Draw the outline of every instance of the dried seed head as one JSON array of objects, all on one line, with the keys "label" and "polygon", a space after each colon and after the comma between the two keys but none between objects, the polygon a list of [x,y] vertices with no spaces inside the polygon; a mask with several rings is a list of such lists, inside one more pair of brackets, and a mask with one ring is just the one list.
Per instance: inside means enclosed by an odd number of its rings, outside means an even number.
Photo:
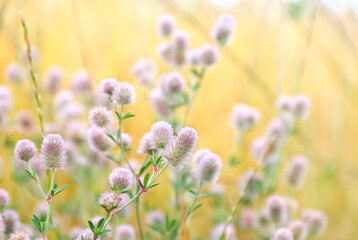
[{"label": "dried seed head", "polygon": [[133,175],[130,170],[124,168],[118,167],[113,170],[109,176],[109,182],[111,186],[116,187],[121,190],[127,190],[131,188],[134,183],[134,179]]},{"label": "dried seed head", "polygon": [[118,83],[116,79],[114,78],[109,78],[101,81],[100,86],[100,91],[105,94],[110,95],[112,95]]},{"label": "dried seed head", "polygon": [[92,126],[101,127],[105,127],[113,123],[114,119],[111,111],[108,111],[105,107],[99,106],[90,110],[88,116],[89,121]]},{"label": "dried seed head", "polygon": [[4,209],[9,203],[10,200],[9,195],[7,191],[3,189],[0,189],[0,209]]},{"label": "dried seed head", "polygon": [[167,37],[171,36],[174,32],[176,28],[176,23],[174,17],[170,14],[164,14],[157,18],[157,33],[160,38]]},{"label": "dried seed head", "polygon": [[198,138],[198,134],[196,130],[189,127],[185,127],[180,130],[178,134],[166,147],[163,152],[163,156],[164,160],[168,162],[175,170],[179,170],[183,169],[184,165],[190,157],[196,145]]},{"label": "dried seed head", "polygon": [[95,151],[104,152],[108,150],[112,147],[112,143],[111,140],[106,134],[104,129],[97,127],[91,127],[87,132],[87,139],[90,147]]},{"label": "dried seed head", "polygon": [[294,239],[293,236],[292,232],[288,229],[284,228],[279,228],[281,229],[277,229],[274,235],[273,240],[292,240]]},{"label": "dried seed head", "polygon": [[23,139],[23,140],[18,141],[15,146],[14,155],[14,157],[16,160],[29,161],[34,157],[37,151],[37,149],[34,143],[31,141],[27,139]]},{"label": "dried seed head", "polygon": [[222,167],[222,160],[216,154],[210,153],[204,156],[197,166],[197,170],[199,179],[203,182],[216,183]]},{"label": "dried seed head", "polygon": [[135,103],[136,97],[135,89],[134,89],[133,85],[127,82],[119,82],[114,89],[114,91],[112,97],[113,100],[115,104],[119,105],[124,104],[130,104]]},{"label": "dried seed head", "polygon": [[116,230],[115,237],[114,235],[114,240],[135,240],[135,231],[133,227],[130,225],[125,224],[118,226]]},{"label": "dried seed head", "polygon": [[233,38],[236,25],[236,21],[234,17],[228,14],[223,14],[218,17],[211,31],[211,35],[214,40],[218,42],[221,46],[227,45],[231,43]]},{"label": "dried seed head", "polygon": [[289,165],[286,171],[286,180],[289,185],[295,189],[299,189],[302,185],[304,181],[305,176],[307,172],[307,167],[308,163],[307,159],[303,156],[294,156],[289,164]]},{"label": "dried seed head", "polygon": [[107,212],[114,208],[118,207],[120,202],[121,202],[121,198],[120,197],[116,192],[112,191],[109,191],[102,193],[99,199],[99,205],[103,206]]},{"label": "dried seed head", "polygon": [[45,74],[44,81],[44,88],[48,93],[52,94],[60,90],[64,76],[63,70],[61,66],[55,65],[49,68]]},{"label": "dried seed head", "polygon": [[64,167],[66,163],[66,154],[65,149],[64,142],[62,138],[59,134],[49,134],[44,137],[41,147],[41,153],[40,158],[42,162],[47,169],[55,169],[53,170],[65,168]]}]

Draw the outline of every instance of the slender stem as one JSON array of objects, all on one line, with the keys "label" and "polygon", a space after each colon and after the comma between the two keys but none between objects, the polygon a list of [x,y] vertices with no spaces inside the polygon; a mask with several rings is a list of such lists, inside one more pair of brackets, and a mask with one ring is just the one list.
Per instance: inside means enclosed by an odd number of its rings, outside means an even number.
[{"label": "slender stem", "polygon": [[[45,235],[46,237],[47,230],[49,226],[52,212],[52,205],[51,200],[52,199],[48,200],[48,208],[46,220],[46,224]],[[49,190],[49,194],[50,194],[52,187],[53,189],[54,179],[54,169],[51,169],[51,182]]]},{"label": "slender stem", "polygon": [[[39,182],[39,180],[37,174],[35,175],[36,179],[34,179],[34,180],[36,184],[40,190],[45,199],[47,198],[45,197],[47,197],[42,188]],[[28,163],[28,167],[31,173],[33,172],[33,171],[29,162],[28,160],[27,165]]]},{"label": "slender stem", "polygon": [[144,240],[145,239],[142,227],[140,216],[140,198],[137,198],[136,201],[136,205],[135,203],[136,209],[136,217],[139,231],[141,240]]},{"label": "slender stem", "polygon": [[155,177],[151,180],[149,180],[147,186],[150,186],[163,172],[169,165],[169,163],[166,163],[161,169]]},{"label": "slender stem", "polygon": [[21,14],[21,21],[24,32],[24,39],[26,43],[27,47],[27,56],[29,63],[29,70],[33,85],[33,89],[35,98],[37,103],[37,110],[40,123],[41,131],[43,137],[45,134],[43,120],[42,113],[42,109],[41,98],[39,94],[39,90],[36,76],[34,72],[32,57],[31,52],[31,45],[28,34],[28,29],[27,24],[24,17],[22,13]]}]

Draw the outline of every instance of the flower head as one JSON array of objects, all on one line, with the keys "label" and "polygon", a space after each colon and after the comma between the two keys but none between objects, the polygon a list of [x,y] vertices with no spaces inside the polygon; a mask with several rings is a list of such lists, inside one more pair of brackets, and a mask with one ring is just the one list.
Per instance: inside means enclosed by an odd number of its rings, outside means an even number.
[{"label": "flower head", "polygon": [[113,123],[114,119],[111,111],[108,111],[105,107],[99,106],[94,108],[89,111],[89,116],[88,116],[90,124],[94,126],[100,127],[104,127],[109,125]]},{"label": "flower head", "polygon": [[23,139],[23,140],[18,141],[15,146],[14,155],[15,159],[18,160],[26,161],[27,162],[31,160],[35,155],[37,151],[37,149],[34,143],[31,141],[27,139]]},{"label": "flower head", "polygon": [[135,240],[135,231],[133,227],[130,225],[125,224],[118,226],[116,230],[115,237],[114,235],[114,240]]},{"label": "flower head", "polygon": [[176,72],[172,72],[172,73],[165,74],[161,77],[160,82],[160,86],[163,93],[168,94],[175,94],[180,93],[184,90],[185,86],[185,81],[184,77],[180,74]]},{"label": "flower head", "polygon": [[302,186],[307,170],[308,161],[307,160],[304,156],[296,156],[294,157],[293,157],[290,163],[286,172],[286,180],[290,186],[296,189],[300,188]]},{"label": "flower head", "polygon": [[71,86],[73,91],[76,92],[82,92],[87,91],[90,87],[90,76],[88,72],[88,71],[83,69],[76,72],[71,76]]},{"label": "flower head", "polygon": [[9,195],[7,191],[3,189],[0,189],[0,209],[2,209],[8,205],[10,200]]},{"label": "flower head", "polygon": [[149,101],[151,105],[154,109],[157,114],[161,117],[168,117],[171,113],[172,111],[164,94],[159,88],[155,88],[157,89],[153,89],[149,94]]},{"label": "flower head", "polygon": [[119,144],[125,148],[129,148],[132,142],[132,138],[129,134],[125,133],[121,133],[121,139],[118,139],[118,144]]},{"label": "flower head", "polygon": [[[209,240],[216,240],[220,239],[220,237],[224,229],[224,224],[220,224],[218,225],[217,225],[212,229]],[[236,236],[236,234],[234,226],[231,224],[227,226],[224,233],[224,238],[222,239],[231,240],[236,240],[235,234]]]},{"label": "flower head", "polygon": [[21,231],[18,231],[14,233],[10,235],[10,236],[9,240],[30,240],[30,237],[25,232]]},{"label": "flower head", "polygon": [[260,119],[260,115],[259,112],[255,109],[250,107],[245,104],[238,104],[233,108],[231,118],[232,118],[232,122],[234,126],[242,131],[246,131],[250,129],[255,125],[257,124]]},{"label": "flower head", "polygon": [[236,25],[236,22],[234,17],[228,14],[223,14],[218,17],[212,29],[211,34],[212,38],[215,40],[222,46],[230,44],[232,41]]},{"label": "flower head", "polygon": [[294,239],[293,236],[292,232],[288,229],[284,228],[279,228],[281,229],[277,229],[274,235],[273,240],[292,240]]},{"label": "flower head", "polygon": [[157,74],[157,67],[155,61],[151,58],[141,58],[132,66],[131,71],[140,85],[145,86],[150,86],[154,83],[156,72]]},{"label": "flower head", "polygon": [[178,134],[166,147],[163,152],[163,159],[172,165],[175,170],[181,170],[190,157],[196,145],[198,138],[198,134],[196,130],[189,127],[185,127],[180,130]]},{"label": "flower head", "polygon": [[246,230],[251,230],[256,229],[256,228],[258,224],[258,220],[257,215],[255,211],[250,209],[245,209],[241,211],[240,222],[241,229]]},{"label": "flower head", "polygon": [[147,133],[141,138],[138,149],[138,153],[147,154],[151,155],[153,152],[154,151],[157,149],[156,146],[155,142],[154,142],[152,137],[151,134]]},{"label": "flower head", "polygon": [[198,164],[197,167],[198,176],[200,180],[200,181],[204,182],[215,183],[217,180],[221,170],[222,165],[222,161],[218,155],[211,153],[207,154],[206,154]]},{"label": "flower head", "polygon": [[157,20],[157,33],[160,38],[167,37],[172,35],[176,28],[176,25],[175,20],[173,16],[169,14],[162,14]]},{"label": "flower head", "polygon": [[112,191],[108,191],[103,193],[102,193],[99,199],[99,205],[100,205],[107,211],[109,211],[114,208],[118,207],[119,203],[121,202],[121,198],[120,197],[116,192]]},{"label": "flower head", "polygon": [[13,63],[8,64],[5,71],[6,78],[11,82],[14,83],[19,83],[21,82],[25,79],[25,75],[19,64],[16,62],[11,62]]},{"label": "flower head", "polygon": [[216,63],[219,59],[219,51],[217,47],[209,44],[206,44],[200,48],[201,53],[200,56],[200,61],[202,65],[207,67],[211,66]]},{"label": "flower head", "polygon": [[171,62],[173,54],[173,48],[172,44],[166,42],[162,42],[160,43],[159,43],[156,49],[156,54],[162,62],[167,64]]},{"label": "flower head", "polygon": [[133,175],[130,170],[124,168],[118,167],[113,170],[109,176],[109,182],[111,186],[116,187],[119,189],[123,190],[127,190],[131,188],[134,182],[134,178]]},{"label": "flower head", "polygon": [[20,227],[20,223],[18,214],[13,210],[5,210],[3,213],[3,220],[4,218],[6,228],[5,229],[5,234],[8,235],[11,233],[15,232],[15,231],[19,230]]},{"label": "flower head", "polygon": [[268,211],[270,218],[273,222],[280,224],[282,224],[286,222],[288,216],[286,200],[282,197],[277,195],[274,195],[269,197],[266,203],[266,207]]},{"label": "flower head", "polygon": [[209,150],[205,149],[200,149],[196,151],[193,157],[193,160],[196,165],[199,165],[202,159],[204,159],[206,155],[210,154],[211,152]]},{"label": "flower head", "polygon": [[304,119],[308,117],[310,108],[310,100],[306,95],[300,94],[298,95],[296,95],[293,100],[293,109],[292,109],[294,114],[297,118]]},{"label": "flower head", "polygon": [[119,105],[124,104],[130,104],[135,103],[136,95],[133,85],[127,82],[119,82],[115,88],[113,93],[112,98],[115,104]]},{"label": "flower head", "polygon": [[90,231],[92,230],[88,228],[83,230],[82,230],[78,236],[77,235],[76,240],[94,240],[94,235],[92,231]]},{"label": "flower head", "polygon": [[60,169],[64,168],[66,159],[66,154],[65,149],[64,142],[62,138],[59,134],[49,134],[44,137],[41,147],[41,153],[40,157],[43,164],[49,169]]},{"label": "flower head", "polygon": [[163,212],[159,210],[155,210],[157,211],[152,211],[148,213],[146,217],[146,221],[149,226],[160,226],[164,224],[165,224],[165,216]]},{"label": "flower head", "polygon": [[301,216],[302,220],[306,222],[308,230],[308,235],[311,237],[318,237],[322,236],[327,226],[327,221],[328,223],[327,217],[325,213],[318,210],[308,209],[304,211],[303,211]]},{"label": "flower head", "polygon": [[100,91],[108,95],[112,95],[118,83],[116,79],[114,78],[109,78],[101,81],[100,86]]},{"label": "flower head", "polygon": [[44,87],[48,93],[54,93],[60,90],[64,75],[62,67],[55,65],[49,68],[45,74],[44,83]]},{"label": "flower head", "polygon": [[157,122],[152,125],[150,133],[149,133],[155,145],[155,148],[161,150],[159,149],[164,149],[173,139],[174,138],[173,133],[173,129],[171,125],[168,122],[164,121],[160,121],[158,122]]},{"label": "flower head", "polygon": [[91,127],[87,132],[87,139],[90,146],[93,150],[97,151],[104,152],[108,150],[112,147],[112,143],[110,138],[108,137],[103,129],[98,127]]},{"label": "flower head", "polygon": [[12,100],[11,93],[8,87],[4,86],[5,85],[0,85],[0,114],[6,112],[11,108],[12,104]]},{"label": "flower head", "polygon": [[307,228],[305,222],[304,222],[301,220],[296,220],[289,224],[288,229],[292,232],[294,239],[295,240],[305,240],[307,237]]}]

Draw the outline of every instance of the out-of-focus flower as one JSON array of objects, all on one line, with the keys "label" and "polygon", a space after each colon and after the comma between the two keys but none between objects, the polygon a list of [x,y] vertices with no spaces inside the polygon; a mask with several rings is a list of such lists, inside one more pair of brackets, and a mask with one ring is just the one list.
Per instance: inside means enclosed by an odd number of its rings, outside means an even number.
[{"label": "out-of-focus flower", "polygon": [[110,138],[108,137],[103,129],[98,127],[91,127],[87,132],[87,138],[89,145],[93,150],[97,151],[104,152],[108,150],[112,147],[112,143]]},{"label": "out-of-focus flower", "polygon": [[59,134],[49,134],[44,137],[41,147],[41,153],[40,158],[42,162],[47,169],[53,169],[55,170],[64,168],[64,167],[66,163],[66,154],[64,144],[64,142],[62,138]]},{"label": "out-of-focus flower", "polygon": [[113,94],[114,90],[116,87],[118,83],[116,79],[114,78],[109,78],[101,81],[100,86],[100,90],[101,92],[111,96]]},{"label": "out-of-focus flower", "polygon": [[295,96],[293,102],[293,109],[292,109],[294,114],[297,118],[304,119],[308,117],[310,108],[310,102],[309,98],[305,95],[301,94],[299,94]]},{"label": "out-of-focus flower", "polygon": [[156,54],[163,63],[168,64],[170,63],[173,55],[173,48],[171,44],[166,42],[162,42],[160,43],[159,43],[156,49]]},{"label": "out-of-focus flower", "polygon": [[172,38],[172,42],[171,44],[172,48],[171,55],[171,64],[175,66],[176,67],[180,67],[186,64],[186,52],[188,51],[190,44],[190,37],[188,33],[182,30],[176,30]]},{"label": "out-of-focus flower", "polygon": [[133,227],[130,225],[125,224],[118,226],[116,230],[115,237],[114,235],[114,240],[135,240],[135,231]]},{"label": "out-of-focus flower", "polygon": [[151,91],[149,95],[149,101],[151,105],[154,109],[156,113],[157,114],[161,117],[169,117],[172,112],[171,108],[170,108],[166,98],[165,97],[162,91],[158,88],[156,88]]},{"label": "out-of-focus flower", "polygon": [[195,165],[199,165],[202,159],[207,155],[211,153],[209,150],[205,149],[200,149],[196,151],[193,157],[193,160]]},{"label": "out-of-focus flower", "polygon": [[117,140],[118,144],[124,147],[125,148],[129,148],[132,142],[132,138],[129,134],[125,133],[121,133],[121,139],[119,139]]},{"label": "out-of-focus flower", "polygon": [[[239,181],[239,188],[240,192],[244,192],[244,191],[246,187],[246,191],[244,197],[247,199],[252,200],[256,198],[259,194],[261,190],[263,182],[263,176],[259,173],[254,174],[254,170],[248,170],[242,174]],[[252,179],[249,185],[249,182],[252,177]]]},{"label": "out-of-focus flower", "polygon": [[176,23],[174,17],[170,14],[164,14],[159,17],[158,16],[156,27],[157,29],[157,33],[160,38],[171,36],[174,32],[176,28]]},{"label": "out-of-focus flower", "polygon": [[[212,229],[209,240],[216,240],[220,239],[220,237],[224,229],[224,224],[220,224],[216,226]],[[230,224],[231,225],[228,225],[226,229],[224,234],[223,239],[230,240],[236,240],[236,236],[235,238],[236,232],[234,226]]]},{"label": "out-of-focus flower", "polygon": [[164,74],[160,79],[160,86],[163,93],[168,94],[176,94],[180,93],[184,90],[185,86],[185,81],[184,77],[180,74],[176,72],[171,72],[173,73]]},{"label": "out-of-focus flower", "polygon": [[286,201],[283,197],[276,195],[272,195],[267,199],[266,206],[268,212],[271,220],[275,223],[280,224],[284,224],[287,220],[288,213],[287,212],[287,206]]},{"label": "out-of-focus flower", "polygon": [[31,141],[27,139],[23,139],[23,140],[18,141],[15,146],[14,154],[14,158],[17,160],[20,160],[28,162],[29,161],[34,157],[37,151],[37,149],[34,143]]},{"label": "out-of-focus flower", "polygon": [[4,86],[5,85],[0,85],[0,114],[5,113],[12,107],[12,98],[11,93],[8,87]]},{"label": "out-of-focus flower", "polygon": [[307,237],[307,227],[305,223],[301,220],[295,220],[289,224],[288,229],[292,232],[294,239],[295,240],[305,240]]},{"label": "out-of-focus flower", "polygon": [[301,187],[304,181],[305,175],[306,175],[308,162],[306,158],[303,156],[294,156],[290,162],[286,172],[286,180],[289,185],[294,188],[297,189]]},{"label": "out-of-focus flower", "polygon": [[127,82],[119,82],[114,89],[112,96],[112,98],[115,104],[119,105],[124,104],[130,104],[135,103],[136,97],[135,89],[134,89],[133,85]]},{"label": "out-of-focus flower", "polygon": [[109,176],[109,182],[111,186],[116,187],[121,190],[127,190],[131,188],[134,183],[134,179],[133,175],[130,170],[123,168],[119,167],[114,169],[113,170]]},{"label": "out-of-focus flower", "polygon": [[236,21],[234,17],[228,14],[221,14],[217,19],[211,31],[211,35],[214,40],[218,42],[221,46],[227,45],[231,43],[234,35],[234,33],[236,26]]},{"label": "out-of-focus flower", "polygon": [[202,64],[201,59],[202,52],[202,48],[194,48],[187,52],[186,57],[186,62],[192,66],[193,67],[200,66]]},{"label": "out-of-focus flower", "polygon": [[44,81],[44,88],[48,94],[49,93],[52,94],[60,90],[62,83],[64,75],[62,67],[58,65],[54,65],[50,67],[45,74]]},{"label": "out-of-focus flower", "polygon": [[216,183],[217,180],[221,170],[222,165],[222,161],[218,155],[211,153],[209,153],[204,156],[199,162],[197,166],[197,171],[199,179],[203,182]]},{"label": "out-of-focus flower", "polygon": [[203,66],[209,67],[216,63],[219,59],[219,52],[217,47],[209,44],[206,44],[200,48],[200,61]]},{"label": "out-of-focus flower", "polygon": [[74,97],[73,93],[69,90],[60,90],[55,96],[54,105],[57,110],[59,109],[63,109],[69,104],[73,103],[74,99]]},{"label": "out-of-focus flower", "polygon": [[293,107],[293,98],[290,96],[286,95],[282,95],[277,99],[276,104],[276,105],[279,111],[286,112],[292,111]]},{"label": "out-of-focus flower", "polygon": [[292,240],[294,239],[293,236],[292,232],[288,229],[284,228],[279,228],[281,229],[277,229],[274,235],[273,240]]},{"label": "out-of-focus flower", "polygon": [[90,110],[88,116],[89,121],[91,125],[99,127],[104,127],[109,125],[113,123],[114,119],[111,111],[108,111],[105,107],[99,106]]},{"label": "out-of-focus flower", "polygon": [[116,207],[118,207],[119,203],[121,202],[121,198],[120,197],[116,192],[112,191],[108,191],[103,193],[102,193],[99,199],[99,205],[103,206],[104,207],[106,211],[110,211],[112,209]]},{"label": "out-of-focus flower", "polygon": [[92,231],[90,231],[92,230],[88,228],[83,230],[82,230],[78,236],[77,235],[76,240],[94,240],[94,235]]},{"label": "out-of-focus flower", "polygon": [[159,210],[155,210],[157,211],[152,211],[147,213],[146,217],[146,221],[148,225],[153,226],[163,226],[161,225],[165,224],[165,216],[163,212]]},{"label": "out-of-focus flower", "polygon": [[157,122],[152,125],[150,133],[149,133],[155,145],[155,148],[159,150],[166,148],[166,147],[174,138],[173,134],[173,129],[171,125],[168,122],[164,121],[161,121]]},{"label": "out-of-focus flower", "polygon": [[15,232],[15,231],[19,230],[20,226],[20,223],[18,214],[13,210],[5,210],[3,213],[3,218],[5,222],[6,227],[5,230],[5,234],[8,235],[11,233]]},{"label": "out-of-focus flower", "polygon": [[152,137],[151,134],[147,133],[141,138],[138,149],[138,153],[147,154],[152,155],[153,151],[155,151],[157,149],[156,146],[155,142],[154,142]]},{"label": "out-of-focus flower", "polygon": [[9,82],[17,84],[22,82],[25,78],[25,74],[23,70],[20,65],[16,62],[11,62],[13,63],[8,64],[5,71],[5,76]]},{"label": "out-of-focus flower", "polygon": [[34,121],[31,114],[28,112],[24,110],[20,110],[17,115],[17,121],[19,126],[22,131],[28,131],[33,127],[34,123]]},{"label": "out-of-focus flower", "polygon": [[240,216],[240,225],[241,229],[246,230],[253,230],[257,228],[258,224],[258,220],[257,215],[255,211],[250,209],[243,209]]},{"label": "out-of-focus flower", "polygon": [[[31,45],[30,50],[31,52],[31,56],[33,64],[36,64],[39,60],[39,52],[36,46],[32,45]],[[27,46],[25,46],[21,49],[19,57],[22,62],[26,64],[30,63],[29,62],[28,57]]]},{"label": "out-of-focus flower", "polygon": [[318,210],[308,209],[304,211],[303,211],[301,215],[302,220],[306,223],[308,230],[308,236],[311,237],[318,237],[322,236],[327,226],[328,221],[325,213]]},{"label": "out-of-focus flower", "polygon": [[255,125],[257,124],[260,119],[260,115],[258,111],[255,109],[250,107],[245,104],[237,104],[233,109],[231,115],[232,124],[237,128],[242,131],[246,131],[250,129]]},{"label": "out-of-focus flower", "polygon": [[88,71],[83,69],[76,72],[70,77],[71,79],[71,87],[74,92],[82,92],[86,91],[90,89],[90,76],[88,72]]},{"label": "out-of-focus flower", "polygon": [[9,240],[30,240],[30,237],[25,232],[21,231],[18,231],[14,233],[10,235],[10,236]]},{"label": "out-of-focus flower", "polygon": [[196,130],[189,127],[185,127],[180,130],[178,134],[174,139],[174,140],[169,143],[164,150],[162,155],[165,161],[167,161],[175,170],[179,170],[183,169],[185,163],[187,162],[195,147],[198,139],[198,134]]},{"label": "out-of-focus flower", "polygon": [[0,209],[4,209],[9,203],[10,200],[9,195],[7,191],[3,189],[0,189]]},{"label": "out-of-focus flower", "polygon": [[132,66],[131,70],[136,79],[141,86],[149,86],[153,85],[157,71],[157,67],[155,62],[153,59],[149,58],[141,58]]}]

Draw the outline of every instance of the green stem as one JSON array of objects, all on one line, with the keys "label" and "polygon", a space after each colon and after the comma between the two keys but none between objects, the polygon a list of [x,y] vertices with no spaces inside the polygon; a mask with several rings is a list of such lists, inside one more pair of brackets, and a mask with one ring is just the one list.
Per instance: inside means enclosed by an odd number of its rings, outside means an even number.
[{"label": "green stem", "polygon": [[[45,235],[46,237],[47,230],[49,226],[52,213],[52,205],[51,200],[52,199],[48,200],[48,208],[46,220],[46,224]],[[52,169],[51,170],[51,182],[49,190],[49,194],[50,194],[52,187],[53,189],[54,179],[54,171],[56,170]]]},{"label": "green stem", "polygon": [[137,198],[136,201],[136,205],[135,203],[136,209],[136,217],[139,231],[141,240],[142,240],[146,239],[144,237],[144,235],[141,222],[140,215],[140,198]]},{"label": "green stem", "polygon": [[[47,197],[42,188],[39,181],[37,174],[35,175],[36,179],[34,179],[34,180],[40,191],[45,199],[47,198],[45,197]],[[29,162],[28,160],[27,165],[28,163],[28,167],[31,173],[33,172],[33,171]]]}]

